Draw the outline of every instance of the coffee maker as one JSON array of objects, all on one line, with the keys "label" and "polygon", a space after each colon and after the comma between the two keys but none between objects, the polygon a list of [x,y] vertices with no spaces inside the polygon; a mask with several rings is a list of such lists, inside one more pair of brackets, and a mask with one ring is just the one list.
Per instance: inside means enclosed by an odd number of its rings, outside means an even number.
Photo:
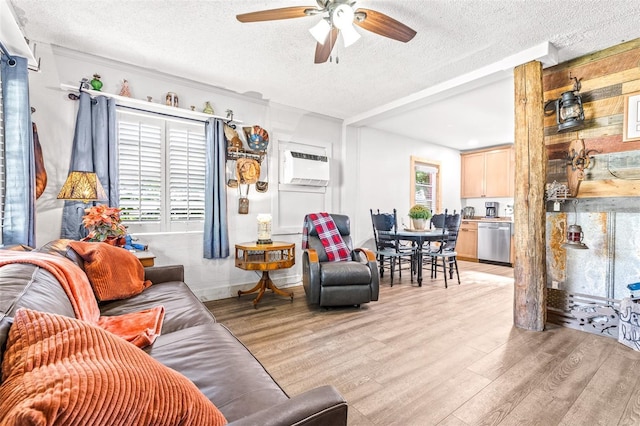
[{"label": "coffee maker", "polygon": [[486,213],[486,217],[489,218],[493,218],[498,217],[499,207],[499,203],[497,202],[485,202]]}]

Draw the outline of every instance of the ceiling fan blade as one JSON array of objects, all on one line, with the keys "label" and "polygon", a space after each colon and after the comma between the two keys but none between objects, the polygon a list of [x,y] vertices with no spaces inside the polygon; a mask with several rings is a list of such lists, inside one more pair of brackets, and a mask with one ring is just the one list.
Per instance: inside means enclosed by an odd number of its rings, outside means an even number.
[{"label": "ceiling fan blade", "polygon": [[239,21],[244,23],[265,21],[287,19],[303,17],[308,16],[306,12],[307,10],[312,11],[316,11],[316,9],[308,6],[298,6],[296,7],[289,7],[253,12],[237,15],[236,17]]},{"label": "ceiling fan blade", "polygon": [[[354,23],[364,29],[389,38],[403,42],[408,42],[416,35],[416,31],[404,24],[382,13],[368,9],[359,8],[355,13],[356,15],[356,19],[354,19]],[[364,19],[360,19],[359,16],[364,15]]]},{"label": "ceiling fan blade", "polygon": [[329,57],[338,37],[339,29],[333,27],[329,33],[328,33],[324,44],[317,43],[316,47],[314,64],[315,63],[317,64],[326,62]]}]

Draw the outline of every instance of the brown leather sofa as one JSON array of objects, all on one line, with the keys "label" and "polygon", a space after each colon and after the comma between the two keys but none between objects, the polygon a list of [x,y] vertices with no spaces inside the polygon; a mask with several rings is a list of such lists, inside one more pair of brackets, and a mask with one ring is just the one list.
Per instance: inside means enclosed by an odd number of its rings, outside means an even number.
[{"label": "brown leather sofa", "polygon": [[[152,345],[144,349],[151,357],[189,378],[220,410],[231,425],[347,425],[347,403],[333,386],[322,386],[290,398],[251,353],[224,325],[220,324],[185,284],[182,266],[158,266],[145,269],[146,278],[154,284],[141,293],[128,299],[100,304],[101,315],[111,316],[150,308],[161,304],[166,308],[161,334]],[[21,307],[73,317],[74,313],[72,306],[64,291],[51,273],[44,269],[30,264],[11,264],[0,268],[0,361],[4,350],[14,311]],[[64,239],[47,244],[38,250],[65,256],[81,266],[82,260],[66,244]]]}]

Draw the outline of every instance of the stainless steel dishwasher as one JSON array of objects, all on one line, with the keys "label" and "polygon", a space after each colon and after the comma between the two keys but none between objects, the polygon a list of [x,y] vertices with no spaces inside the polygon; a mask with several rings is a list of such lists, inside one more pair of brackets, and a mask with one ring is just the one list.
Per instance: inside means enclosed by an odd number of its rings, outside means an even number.
[{"label": "stainless steel dishwasher", "polygon": [[510,264],[511,227],[511,223],[505,222],[478,222],[478,259],[481,261],[497,262]]}]

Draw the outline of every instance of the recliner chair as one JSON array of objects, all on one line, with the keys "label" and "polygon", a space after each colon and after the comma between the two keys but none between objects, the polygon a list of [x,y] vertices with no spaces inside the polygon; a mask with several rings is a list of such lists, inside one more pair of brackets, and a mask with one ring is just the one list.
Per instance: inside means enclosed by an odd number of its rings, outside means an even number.
[{"label": "recliner chair", "polygon": [[350,221],[348,215],[330,214],[344,242],[351,251],[351,260],[330,262],[315,227],[309,217],[305,215],[304,224],[308,237],[308,248],[304,250],[302,255],[303,285],[309,303],[318,305],[322,307],[333,306],[345,306],[352,305],[359,306],[363,303],[378,300],[379,292],[379,281],[376,258],[375,254],[370,250],[363,248],[354,248],[350,234]]}]

